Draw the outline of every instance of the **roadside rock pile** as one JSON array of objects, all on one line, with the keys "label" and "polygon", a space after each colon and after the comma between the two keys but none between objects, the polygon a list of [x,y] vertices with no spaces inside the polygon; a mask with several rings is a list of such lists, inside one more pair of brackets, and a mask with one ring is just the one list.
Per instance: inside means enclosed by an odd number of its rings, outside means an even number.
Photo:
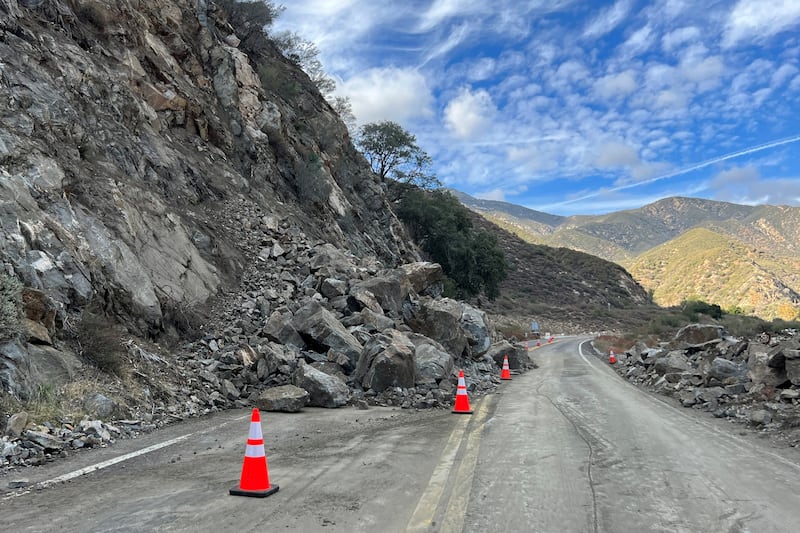
[{"label": "roadside rock pile", "polygon": [[132,420],[118,420],[114,425],[97,420],[85,419],[78,422],[63,419],[58,428],[49,422],[40,425],[31,423],[29,414],[23,411],[13,415],[8,419],[4,434],[0,439],[0,466],[15,465],[39,465],[53,460],[59,457],[66,457],[69,451],[109,446],[117,439],[134,437],[140,433],[154,429],[155,425]]},{"label": "roadside rock pile", "polygon": [[682,328],[671,341],[654,348],[639,343],[623,354],[618,354],[616,371],[631,381],[662,394],[674,397],[685,407],[707,410],[719,418],[727,418],[767,429],[791,428],[800,425],[800,338],[796,336],[767,343],[737,339],[725,336],[723,328],[715,325],[694,324]]},{"label": "roadside rock pile", "polygon": [[[130,357],[140,362],[138,374],[149,401],[126,401],[93,393],[83,400],[85,408],[113,425],[87,419],[76,423],[68,419],[41,426],[9,420],[0,455],[0,464],[37,464],[74,449],[104,445],[137,431],[146,431],[176,420],[224,409],[257,405],[260,409],[295,412],[307,406],[331,408],[353,405],[363,408],[374,405],[421,409],[453,406],[458,369],[464,369],[470,394],[482,395],[499,385],[499,369],[506,354],[513,370],[525,370],[534,366],[525,351],[504,340],[493,342],[496,335],[485,313],[464,303],[441,296],[443,275],[440,265],[424,261],[386,269],[375,257],[360,258],[324,242],[314,241],[289,223],[250,213],[236,238],[251,257],[239,287],[218,301],[211,322],[203,325],[206,334],[172,354],[150,353],[134,343],[128,343]],[[103,432],[92,433],[85,428],[96,427]]]}]

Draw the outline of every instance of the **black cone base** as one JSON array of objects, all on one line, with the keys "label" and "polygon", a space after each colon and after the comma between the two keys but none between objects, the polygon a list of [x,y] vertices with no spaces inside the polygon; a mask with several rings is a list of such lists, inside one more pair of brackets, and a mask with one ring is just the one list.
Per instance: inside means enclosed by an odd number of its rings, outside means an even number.
[{"label": "black cone base", "polygon": [[230,489],[229,494],[231,495],[264,498],[271,495],[275,493],[279,490],[279,486],[273,485],[268,489],[260,491],[242,490],[237,486]]}]

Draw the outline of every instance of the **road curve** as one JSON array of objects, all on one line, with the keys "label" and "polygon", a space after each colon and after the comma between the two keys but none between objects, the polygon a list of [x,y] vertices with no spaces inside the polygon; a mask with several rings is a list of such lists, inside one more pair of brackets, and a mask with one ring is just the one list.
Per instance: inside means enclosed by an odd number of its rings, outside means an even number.
[{"label": "road curve", "polygon": [[543,347],[533,354],[540,368],[502,384],[492,416],[486,421],[479,455],[462,532],[621,532],[800,532],[800,463],[736,435],[734,426],[721,427],[644,393],[617,376],[604,360],[590,356],[584,339],[574,339]]}]

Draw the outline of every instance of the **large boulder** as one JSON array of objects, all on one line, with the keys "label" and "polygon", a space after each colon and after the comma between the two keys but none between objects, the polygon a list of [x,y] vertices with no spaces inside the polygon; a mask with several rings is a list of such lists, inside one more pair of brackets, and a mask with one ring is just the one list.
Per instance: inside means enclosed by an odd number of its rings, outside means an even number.
[{"label": "large boulder", "polygon": [[509,366],[510,369],[518,370],[527,368],[531,365],[531,361],[526,349],[516,347],[508,341],[503,340],[492,345],[486,353],[486,357],[490,357],[498,366],[502,367],[504,357],[508,356]]},{"label": "large boulder", "polygon": [[362,351],[363,347],[353,335],[349,332],[345,328],[330,311],[326,309],[319,303],[312,300],[297,311],[294,316],[292,322],[293,326],[316,351],[323,352],[331,350],[344,355],[349,359],[352,365],[356,365]]},{"label": "large boulder", "polygon": [[34,393],[40,384],[58,387],[71,381],[81,368],[82,364],[75,354],[66,350],[58,350],[50,346],[29,344],[16,340],[0,342],[0,389],[4,390],[23,400],[32,399]]},{"label": "large boulder", "polygon": [[785,370],[787,377],[793,385],[800,386],[800,349],[784,349],[785,363]]},{"label": "large boulder", "polygon": [[440,264],[428,262],[415,262],[402,265],[400,268],[407,277],[412,289],[415,294],[426,294],[435,297],[441,294],[444,277],[443,271]]},{"label": "large boulder", "polygon": [[453,356],[433,344],[429,344],[417,344],[414,353],[416,373],[415,384],[426,384],[430,385],[437,384],[443,379],[447,379],[453,370],[454,362]]},{"label": "large boulder", "polygon": [[289,344],[301,349],[306,347],[305,342],[292,324],[293,318],[290,312],[285,312],[275,311],[269,317],[263,329],[263,334],[272,341],[285,345]]},{"label": "large boulder", "polygon": [[329,408],[341,407],[349,402],[351,395],[349,387],[337,377],[318,370],[307,364],[300,364],[292,377],[293,384],[305,390],[309,393],[308,405]]},{"label": "large boulder", "polygon": [[669,352],[663,357],[656,360],[654,367],[656,373],[663,375],[669,373],[678,373],[687,371],[691,369],[691,366],[687,357],[682,351],[675,350]]},{"label": "large boulder", "polygon": [[767,386],[776,387],[783,385],[789,381],[785,368],[773,368],[767,365],[770,359],[769,355],[771,348],[765,345],[756,343],[751,343],[748,348],[748,355],[747,362],[749,369],[749,376],[752,382],[757,385],[762,384]]},{"label": "large boulder", "polygon": [[376,335],[368,342],[363,351],[356,369],[356,378],[361,380],[364,389],[373,389],[376,393],[392,387],[410,388],[414,386],[415,378],[414,345],[403,333],[396,330],[392,330],[382,334]]},{"label": "large boulder", "polygon": [[711,363],[706,375],[708,379],[714,378],[725,384],[732,383],[739,380],[747,374],[747,369],[745,365],[736,363],[720,357],[716,357]]},{"label": "large boulder", "polygon": [[309,401],[309,393],[302,388],[292,385],[284,385],[272,388],[264,391],[260,394],[255,403],[257,408],[266,411],[299,412]]},{"label": "large boulder", "polygon": [[690,346],[695,346],[704,344],[713,341],[721,340],[724,334],[724,330],[722,326],[707,324],[690,324],[678,330],[671,344],[676,348],[684,348]]},{"label": "large boulder", "polygon": [[412,290],[411,284],[408,278],[402,270],[389,270],[380,272],[380,273],[366,280],[360,281],[354,284],[351,289],[351,294],[356,294],[366,291],[372,294],[377,301],[383,311],[389,314],[399,315],[405,302]]},{"label": "large boulder", "polygon": [[491,327],[489,321],[485,312],[465,304],[464,303],[460,324],[466,335],[470,348],[472,357],[479,357],[486,353],[489,349],[491,345]]},{"label": "large boulder", "polygon": [[448,298],[434,299],[427,297],[423,297],[417,302],[404,308],[404,320],[414,331],[422,334],[436,341],[445,347],[449,353],[457,357],[470,355],[469,344],[467,337],[461,326],[461,319],[463,312],[463,304],[457,301]]}]

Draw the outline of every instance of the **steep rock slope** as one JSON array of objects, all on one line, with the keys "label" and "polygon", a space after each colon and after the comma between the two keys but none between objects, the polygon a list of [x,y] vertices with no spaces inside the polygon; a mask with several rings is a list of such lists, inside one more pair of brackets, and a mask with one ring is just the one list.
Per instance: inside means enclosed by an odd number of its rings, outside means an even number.
[{"label": "steep rock slope", "polygon": [[265,226],[287,223],[312,238],[324,240],[363,256],[374,256],[390,265],[417,257],[385,199],[384,189],[352,146],[347,130],[304,73],[284,58],[262,34],[263,4],[209,3],[204,1],[0,0],[0,260],[3,270],[17,274],[27,286],[40,288],[56,301],[59,320],[92,301],[140,332],[159,333],[173,309],[203,304],[221,289],[233,285],[258,252],[237,241],[237,211],[255,208]]}]

